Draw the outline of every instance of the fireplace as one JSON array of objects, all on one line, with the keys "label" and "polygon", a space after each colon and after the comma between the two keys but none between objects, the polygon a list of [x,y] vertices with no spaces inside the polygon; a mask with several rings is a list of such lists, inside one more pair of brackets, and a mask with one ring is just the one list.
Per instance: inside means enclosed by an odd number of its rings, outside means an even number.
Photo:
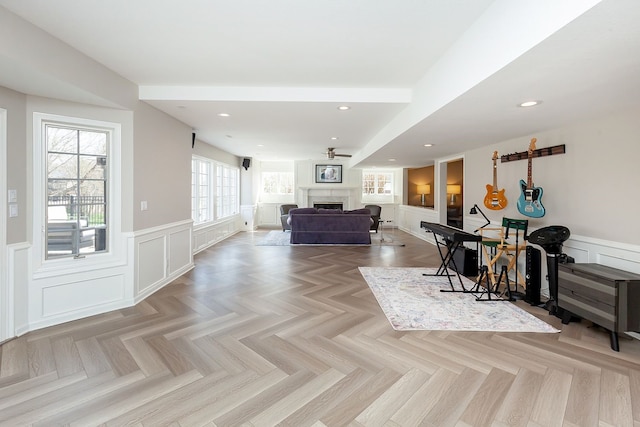
[{"label": "fireplace", "polygon": [[317,209],[338,209],[342,210],[343,208],[343,203],[337,202],[313,202],[313,207]]},{"label": "fireplace", "polygon": [[319,188],[299,187],[300,192],[298,198],[301,207],[314,207],[317,205],[321,205],[332,204],[329,208],[337,209],[341,206],[334,206],[333,204],[341,205],[343,209],[354,209],[359,199],[358,194],[359,188],[355,187],[329,188]]}]

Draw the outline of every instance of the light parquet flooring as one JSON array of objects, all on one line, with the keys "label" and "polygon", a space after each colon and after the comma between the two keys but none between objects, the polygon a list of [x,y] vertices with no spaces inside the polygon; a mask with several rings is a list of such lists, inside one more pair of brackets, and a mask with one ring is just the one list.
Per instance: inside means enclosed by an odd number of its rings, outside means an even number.
[{"label": "light parquet flooring", "polygon": [[196,255],[195,269],[133,307],[32,332],[0,346],[0,425],[169,426],[530,426],[640,426],[640,341],[621,338],[619,354],[610,349],[608,333],[586,321],[564,325],[542,309],[518,302],[522,307],[560,329],[560,334],[424,331],[394,332],[356,267],[361,266],[437,267],[440,261],[434,246],[396,230],[388,234],[406,246],[335,247],[274,247],[254,245],[268,232],[240,233]]}]

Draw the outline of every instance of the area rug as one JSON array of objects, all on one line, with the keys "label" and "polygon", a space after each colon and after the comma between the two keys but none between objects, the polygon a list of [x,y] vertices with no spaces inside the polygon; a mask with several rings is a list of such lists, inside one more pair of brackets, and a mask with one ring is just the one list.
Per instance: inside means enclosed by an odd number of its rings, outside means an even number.
[{"label": "area rug", "polygon": [[[359,267],[360,272],[371,289],[384,313],[395,330],[445,330],[468,331],[525,332],[555,333],[560,331],[508,301],[477,302],[475,294],[458,292],[440,292],[440,289],[452,289],[446,276],[426,277],[422,273],[433,274],[438,270],[426,268],[373,267]],[[466,288],[471,289],[475,284],[465,277],[461,277]],[[455,276],[454,286],[458,289],[460,285]]]},{"label": "area rug", "polygon": [[[257,246],[290,246],[290,233],[279,230],[271,230],[264,238],[256,243]],[[382,235],[379,233],[371,233],[371,246],[377,245],[388,246],[405,246],[387,233]],[[296,244],[295,246],[370,246],[368,245],[326,245]]]}]

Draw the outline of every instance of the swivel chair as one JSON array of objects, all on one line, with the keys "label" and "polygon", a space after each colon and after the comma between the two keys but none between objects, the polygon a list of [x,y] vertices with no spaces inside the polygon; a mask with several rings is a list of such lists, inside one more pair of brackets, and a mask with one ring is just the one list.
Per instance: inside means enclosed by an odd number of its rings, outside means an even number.
[{"label": "swivel chair", "polygon": [[289,215],[289,210],[294,208],[298,208],[298,204],[283,204],[285,205],[280,205],[280,216],[282,227],[283,232],[287,230],[291,230],[290,226],[287,222]]},{"label": "swivel chair", "polygon": [[377,234],[379,227],[381,211],[381,206],[377,205],[365,205],[364,209],[369,209],[371,213],[371,217],[373,221],[370,227],[370,230],[374,230]]}]

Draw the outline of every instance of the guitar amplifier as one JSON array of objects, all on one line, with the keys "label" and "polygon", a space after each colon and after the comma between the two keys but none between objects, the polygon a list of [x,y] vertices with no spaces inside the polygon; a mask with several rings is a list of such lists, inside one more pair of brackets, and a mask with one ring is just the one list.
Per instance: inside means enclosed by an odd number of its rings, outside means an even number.
[{"label": "guitar amplifier", "polygon": [[450,267],[455,270],[459,273],[465,276],[476,276],[478,273],[478,264],[477,251],[463,246],[460,246],[454,254],[453,259],[458,269],[454,268],[453,263],[450,263]]},{"label": "guitar amplifier", "polygon": [[531,246],[526,246],[526,273],[525,277],[526,283],[525,296],[524,300],[531,305],[540,305],[541,303],[540,299],[541,285],[541,251]]}]

